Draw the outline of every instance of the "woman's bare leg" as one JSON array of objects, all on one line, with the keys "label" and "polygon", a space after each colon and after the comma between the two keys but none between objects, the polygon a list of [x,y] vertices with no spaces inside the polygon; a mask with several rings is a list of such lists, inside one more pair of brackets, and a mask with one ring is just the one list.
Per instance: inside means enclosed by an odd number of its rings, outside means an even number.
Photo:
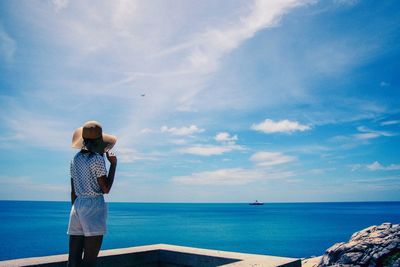
[{"label": "woman's bare leg", "polygon": [[70,235],[69,242],[69,250],[68,267],[77,267],[81,266],[82,260],[82,256],[84,245],[84,236],[76,235]]},{"label": "woman's bare leg", "polygon": [[102,244],[103,236],[104,235],[99,235],[101,236],[95,236],[85,237],[84,240],[84,253],[83,262],[85,267],[94,267],[96,264],[96,260]]}]

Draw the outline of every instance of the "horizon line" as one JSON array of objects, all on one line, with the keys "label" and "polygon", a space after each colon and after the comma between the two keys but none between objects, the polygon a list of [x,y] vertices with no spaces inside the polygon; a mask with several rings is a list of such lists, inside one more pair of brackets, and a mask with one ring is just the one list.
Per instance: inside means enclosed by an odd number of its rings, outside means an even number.
[{"label": "horizon line", "polygon": [[[277,202],[279,201],[263,202],[262,203],[267,205],[270,204],[304,204],[311,203],[309,204],[316,203],[356,203],[379,203],[400,202],[400,200],[373,200],[365,201],[359,200],[361,201],[292,201],[294,202],[285,201]],[[107,201],[107,203],[116,203],[139,204],[248,204],[254,202],[175,202],[171,201],[171,202],[166,201],[164,202],[132,201]],[[41,200],[19,199],[0,199],[0,202],[9,202],[13,201],[20,202],[72,202],[67,200]]]}]

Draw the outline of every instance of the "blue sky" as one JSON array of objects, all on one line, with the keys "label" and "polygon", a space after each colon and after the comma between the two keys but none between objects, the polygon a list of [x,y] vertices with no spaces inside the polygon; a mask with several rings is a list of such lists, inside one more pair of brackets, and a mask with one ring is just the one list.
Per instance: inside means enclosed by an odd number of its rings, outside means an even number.
[{"label": "blue sky", "polygon": [[163,202],[248,202],[256,199],[267,202],[324,201],[373,201],[400,200],[400,91],[400,9],[398,1],[370,1],[344,0],[322,1],[291,0],[285,1],[85,1],[51,0],[45,1],[0,1],[0,139],[2,150],[0,154],[0,199],[69,200],[69,163],[76,151],[69,147],[73,131],[89,119],[101,121],[105,132],[117,135],[119,139],[115,149],[119,159],[117,176],[108,201]]}]

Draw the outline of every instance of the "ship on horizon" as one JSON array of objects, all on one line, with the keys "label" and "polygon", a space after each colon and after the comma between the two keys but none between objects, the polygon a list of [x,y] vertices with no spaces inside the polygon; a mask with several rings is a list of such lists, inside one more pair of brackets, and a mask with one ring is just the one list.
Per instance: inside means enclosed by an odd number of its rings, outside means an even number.
[{"label": "ship on horizon", "polygon": [[257,199],[255,202],[249,203],[249,205],[264,205],[264,203],[263,202],[259,202]]}]

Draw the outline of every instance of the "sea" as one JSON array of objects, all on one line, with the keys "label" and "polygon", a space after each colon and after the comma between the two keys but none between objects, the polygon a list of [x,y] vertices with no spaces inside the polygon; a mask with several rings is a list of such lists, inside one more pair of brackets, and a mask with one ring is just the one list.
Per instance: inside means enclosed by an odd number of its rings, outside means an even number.
[{"label": "sea", "polygon": [[[353,233],[372,225],[377,225],[385,222],[400,223],[400,202],[364,202],[344,203],[266,203],[261,206],[254,206],[244,203],[109,203],[108,231],[104,238],[102,249],[120,248],[161,243],[220,250],[301,258],[323,254],[326,249],[338,242],[348,241]],[[0,260],[68,253],[68,235],[66,234],[71,203],[67,202],[31,201],[0,201]]]}]

